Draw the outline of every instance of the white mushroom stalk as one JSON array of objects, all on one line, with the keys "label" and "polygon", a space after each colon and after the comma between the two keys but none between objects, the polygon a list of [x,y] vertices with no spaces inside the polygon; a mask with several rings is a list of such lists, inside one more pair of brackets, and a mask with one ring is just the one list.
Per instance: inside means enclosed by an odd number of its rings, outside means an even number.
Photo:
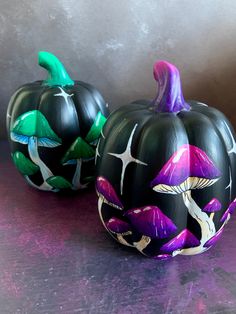
[{"label": "white mushroom stalk", "polygon": [[130,231],[127,232],[122,234],[117,234],[117,238],[118,242],[126,246],[133,247],[133,245],[129,244],[124,238],[124,236],[130,235],[133,233]]},{"label": "white mushroom stalk", "polygon": [[204,212],[201,209],[192,198],[191,195],[191,191],[187,191],[183,193],[183,200],[185,205],[188,209],[189,214],[199,223],[201,230],[201,234],[200,245],[197,247],[185,249],[180,253],[178,254],[187,255],[198,254],[207,249],[202,246],[205,244],[206,240],[207,241],[214,235],[216,231],[215,229],[215,225],[212,219]]},{"label": "white mushroom stalk", "polygon": [[38,153],[38,138],[33,136],[29,138],[28,145],[28,149],[29,155],[31,159],[40,169],[44,181],[40,186],[32,185],[35,186],[41,190],[46,190],[50,191],[54,189],[45,181],[52,176],[53,176],[53,173],[51,171],[41,159]]},{"label": "white mushroom stalk", "polygon": [[151,238],[147,236],[143,235],[140,240],[141,241],[135,242],[133,242],[133,246],[140,252],[144,255],[146,256],[146,255],[143,251],[149,244],[151,242]]},{"label": "white mushroom stalk", "polygon": [[76,160],[76,168],[72,181],[72,185],[73,185],[72,189],[75,190],[86,188],[88,186],[87,182],[86,184],[82,184],[80,180],[81,180],[81,172],[82,160],[81,158]]}]

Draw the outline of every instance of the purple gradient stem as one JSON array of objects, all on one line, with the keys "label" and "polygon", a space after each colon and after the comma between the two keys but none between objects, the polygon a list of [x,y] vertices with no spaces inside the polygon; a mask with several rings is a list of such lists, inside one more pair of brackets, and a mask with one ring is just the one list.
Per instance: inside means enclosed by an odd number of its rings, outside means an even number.
[{"label": "purple gradient stem", "polygon": [[155,111],[159,112],[163,112],[178,113],[183,110],[189,111],[190,107],[185,101],[182,93],[180,77],[178,69],[173,65],[165,61],[159,61],[154,64],[153,72],[154,77],[158,84],[158,91],[157,95],[153,101],[153,105],[155,109]]}]

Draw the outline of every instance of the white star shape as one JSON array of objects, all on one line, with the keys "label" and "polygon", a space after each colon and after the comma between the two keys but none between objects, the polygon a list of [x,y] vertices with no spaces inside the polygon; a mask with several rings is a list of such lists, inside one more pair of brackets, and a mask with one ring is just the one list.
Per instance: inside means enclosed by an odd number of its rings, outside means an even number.
[{"label": "white star shape", "polygon": [[228,125],[226,123],[225,125],[226,127],[230,136],[232,144],[232,148],[228,151],[229,154],[232,153],[236,154],[236,143],[231,131]]},{"label": "white star shape", "polygon": [[231,191],[232,193],[232,175],[230,167],[229,168],[229,184],[226,186],[225,190],[229,188],[230,190],[230,200],[232,196],[232,195]]},{"label": "white star shape", "polygon": [[57,87],[60,89],[61,93],[55,94],[53,95],[56,96],[60,96],[64,98],[67,105],[68,105],[68,98],[73,96],[75,94],[69,94],[64,91],[61,87]]},{"label": "white star shape", "polygon": [[120,185],[120,189],[122,195],[123,193],[123,183],[124,179],[125,171],[127,167],[131,162],[135,162],[135,163],[147,166],[147,164],[139,160],[134,158],[131,154],[131,148],[133,136],[138,124],[135,124],[135,125],[130,135],[126,148],[124,152],[119,154],[117,153],[108,153],[108,154],[120,159],[122,162],[121,180]]}]

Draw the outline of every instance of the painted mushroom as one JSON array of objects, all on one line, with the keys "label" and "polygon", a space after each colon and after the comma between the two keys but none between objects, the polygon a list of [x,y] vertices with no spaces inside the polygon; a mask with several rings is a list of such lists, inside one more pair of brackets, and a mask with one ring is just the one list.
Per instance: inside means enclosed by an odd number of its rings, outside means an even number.
[{"label": "painted mushroom", "polygon": [[171,194],[182,194],[184,203],[187,208],[189,213],[198,223],[201,229],[201,236],[200,245],[197,247],[186,249],[180,254],[197,254],[202,252],[205,250],[203,246],[205,242],[209,240],[216,232],[214,223],[206,213],[201,210],[191,196],[191,189],[201,189],[213,185],[219,178],[221,174],[220,172],[204,151],[197,147],[192,145],[184,144],[174,153],[151,183],[151,187],[157,192]]},{"label": "painted mushroom", "polygon": [[229,206],[223,215],[220,221],[224,223],[222,225],[220,228],[213,236],[213,237],[208,240],[204,245],[204,247],[209,248],[215,244],[218,241],[222,234],[224,227],[228,222],[236,207],[236,199],[234,199],[230,204]]},{"label": "painted mushroom", "polygon": [[130,209],[123,215],[129,219],[132,226],[135,229],[141,234],[143,235],[140,241],[133,243],[136,248],[141,252],[145,249],[152,239],[163,239],[168,237],[178,229],[173,222],[165,215],[162,212],[157,206],[145,206],[145,207]]},{"label": "painted mushroom", "polygon": [[124,238],[124,236],[130,235],[132,234],[130,226],[127,222],[121,220],[115,217],[112,217],[106,224],[106,226],[109,231],[117,236],[117,240],[122,244],[126,245],[127,246],[131,246]]},{"label": "painted mushroom", "polygon": [[16,120],[11,130],[10,136],[13,141],[18,142],[22,144],[28,145],[28,149],[29,155],[31,159],[40,169],[45,184],[41,185],[41,189],[48,190],[52,190],[51,186],[46,183],[46,180],[52,176],[54,176],[52,172],[40,158],[38,151],[38,146],[45,147],[55,147],[61,144],[61,140],[53,131],[44,115],[40,111],[36,110],[32,110],[19,116]]},{"label": "painted mushroom", "polygon": [[206,242],[204,245],[204,247],[209,248],[218,242],[218,241],[221,236],[223,232],[223,227],[221,228],[216,232],[214,236],[207,241]]},{"label": "painted mushroom", "polygon": [[162,252],[171,254],[173,256],[180,254],[186,249],[189,248],[197,247],[200,245],[200,241],[187,229],[184,229],[183,231],[171,240],[162,246],[161,249]]},{"label": "painted mushroom", "polygon": [[228,222],[236,207],[236,197],[230,204],[229,206],[223,215],[220,221],[224,223],[224,225]]},{"label": "painted mushroom", "polygon": [[96,117],[94,122],[91,127],[88,133],[85,138],[85,141],[91,144],[92,145],[97,145],[97,143],[99,139],[104,123],[105,125],[106,120],[105,116],[100,112],[99,112]]},{"label": "painted mushroom", "polygon": [[21,152],[20,151],[16,151],[13,155],[12,153],[12,158],[15,165],[19,171],[25,178],[28,183],[32,186],[36,188],[40,188],[38,186],[33,183],[29,177],[29,176],[33,175],[39,171],[39,167],[35,164],[29,159]]},{"label": "painted mushroom", "polygon": [[208,202],[204,208],[203,209],[204,212],[209,213],[210,213],[210,219],[212,219],[213,220],[215,213],[216,212],[221,210],[222,206],[218,199],[214,198],[209,202]]},{"label": "painted mushroom", "polygon": [[113,187],[107,179],[101,176],[97,178],[96,183],[96,190],[99,198],[98,201],[98,209],[100,218],[105,228],[109,231],[107,228],[106,224],[104,222],[101,212],[103,203],[105,203],[119,210],[123,210],[123,206],[116,193]]},{"label": "painted mushroom", "polygon": [[76,165],[76,169],[72,180],[72,189],[76,190],[82,188],[86,187],[86,184],[82,185],[80,181],[82,161],[88,161],[94,158],[95,152],[95,150],[87,143],[80,137],[78,137],[69,148],[66,153],[62,159],[61,163],[64,165],[72,165],[70,164]]}]

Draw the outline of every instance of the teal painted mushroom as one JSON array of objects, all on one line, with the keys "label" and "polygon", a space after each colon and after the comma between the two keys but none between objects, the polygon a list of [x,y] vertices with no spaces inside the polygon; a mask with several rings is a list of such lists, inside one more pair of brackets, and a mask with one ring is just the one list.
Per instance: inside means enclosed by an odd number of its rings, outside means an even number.
[{"label": "teal painted mushroom", "polygon": [[76,167],[72,182],[72,189],[76,190],[87,186],[87,184],[81,184],[80,180],[81,178],[81,170],[82,162],[84,161],[88,161],[94,158],[95,150],[80,137],[78,137],[70,147],[67,151],[63,158],[61,162],[64,165],[76,165]]},{"label": "teal painted mushroom", "polygon": [[46,180],[54,175],[47,166],[41,159],[38,152],[38,146],[50,148],[55,147],[61,145],[61,140],[55,133],[50,126],[47,120],[41,112],[37,110],[32,110],[21,115],[17,118],[12,128],[10,135],[12,140],[19,143],[23,144],[28,145],[28,149],[29,155],[31,159],[40,169],[42,176],[44,180],[44,184],[43,189],[51,189],[51,187],[47,185]]}]

